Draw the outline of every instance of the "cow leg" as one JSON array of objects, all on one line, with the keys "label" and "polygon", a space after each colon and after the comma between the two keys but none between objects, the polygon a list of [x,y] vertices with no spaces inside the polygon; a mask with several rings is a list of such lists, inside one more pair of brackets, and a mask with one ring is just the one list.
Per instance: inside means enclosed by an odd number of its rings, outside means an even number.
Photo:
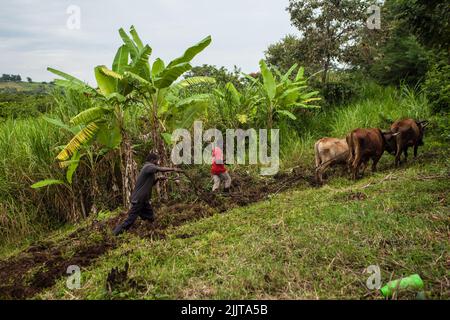
[{"label": "cow leg", "polygon": [[372,172],[376,172],[377,170],[377,164],[379,161],[381,157],[382,156],[378,156],[373,158],[372,159]]},{"label": "cow leg", "polygon": [[316,169],[316,173],[319,179],[318,182],[321,183],[323,182],[323,174],[328,168],[334,164],[334,161],[328,161],[324,164],[323,164]]},{"label": "cow leg", "polygon": [[320,166],[316,168],[315,173],[315,177],[316,181],[318,184],[322,184],[323,180],[322,179],[322,174]]},{"label": "cow leg", "polygon": [[361,170],[361,174],[360,177],[362,178],[364,176],[365,170],[366,170],[369,159],[368,159],[362,162]]},{"label": "cow leg", "polygon": [[414,146],[414,158],[418,157],[417,156],[418,146],[420,145],[416,144]]},{"label": "cow leg", "polygon": [[400,143],[397,142],[397,148],[395,156],[395,164],[396,168],[400,163],[400,160],[402,151]]},{"label": "cow leg", "polygon": [[361,166],[361,160],[362,160],[360,156],[358,155],[356,155],[355,159],[352,166],[352,176],[353,180],[356,180],[358,175],[360,164]]},{"label": "cow leg", "polygon": [[403,151],[405,159],[405,164],[407,161],[408,154],[407,151],[408,147],[405,147]]},{"label": "cow leg", "polygon": [[317,169],[320,165],[321,163],[320,155],[319,157],[319,155],[317,151],[316,150],[315,157],[315,164]]},{"label": "cow leg", "polygon": [[352,166],[353,162],[353,159],[349,159],[346,164],[346,166],[348,174],[350,174],[351,175],[353,171],[353,164]]}]

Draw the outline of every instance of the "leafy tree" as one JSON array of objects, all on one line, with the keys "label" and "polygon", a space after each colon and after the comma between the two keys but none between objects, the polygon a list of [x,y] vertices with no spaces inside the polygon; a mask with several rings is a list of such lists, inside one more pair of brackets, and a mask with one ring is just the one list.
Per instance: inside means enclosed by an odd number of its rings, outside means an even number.
[{"label": "leafy tree", "polygon": [[279,71],[286,72],[293,64],[305,65],[306,71],[312,72],[315,71],[320,70],[321,67],[308,51],[310,48],[305,38],[300,38],[294,35],[287,35],[278,42],[274,44],[271,44],[265,52],[265,60],[271,65],[275,66],[281,70]]},{"label": "leafy tree", "polygon": [[431,57],[429,52],[418,43],[415,37],[411,35],[407,36],[398,35],[400,36],[391,38],[381,50],[381,57],[374,62],[370,70],[372,75],[381,83],[386,85],[391,84],[400,84],[402,81],[414,86],[422,80],[427,72]]},{"label": "leafy tree", "polygon": [[32,83],[32,78],[28,77],[27,78],[27,82]]},{"label": "leafy tree", "polygon": [[184,99],[177,99],[176,94],[179,90],[194,85],[212,83],[216,82],[213,78],[207,77],[194,77],[188,78],[179,82],[176,82],[181,76],[192,69],[191,60],[211,43],[211,36],[207,37],[185,51],[183,55],[173,60],[166,65],[161,58],[156,58],[152,64],[148,61],[152,50],[148,45],[144,46],[133,27],[130,30],[131,37],[122,29],[118,30],[125,44],[123,47],[127,49],[130,54],[131,60],[130,65],[123,70],[124,76],[130,84],[136,91],[137,96],[149,110],[151,129],[151,136],[155,150],[160,154],[163,162],[167,162],[167,154],[165,148],[165,141],[169,141],[170,135],[165,123],[170,123],[174,124],[173,118],[177,115],[183,114],[181,110],[189,107],[186,114],[182,115],[182,121],[177,125],[186,125],[187,121],[191,121],[198,110],[205,106],[209,96],[202,94],[191,96]]},{"label": "leafy tree", "polygon": [[311,61],[315,64],[320,65],[323,70],[322,79],[322,83],[326,82],[328,71],[334,66],[342,62],[345,52],[357,42],[359,35],[359,30],[365,27],[364,22],[367,17],[366,10],[373,2],[364,0],[290,0],[287,10],[290,14],[292,23],[300,32],[306,46],[307,61]]},{"label": "leafy tree", "polygon": [[0,82],[20,82],[21,80],[21,76],[19,75],[7,74],[3,74],[1,78],[0,76]]},{"label": "leafy tree", "polygon": [[450,65],[446,64],[435,64],[428,72],[425,80],[422,87],[429,100],[429,102],[432,108],[433,112],[438,113],[446,114],[450,113]]},{"label": "leafy tree", "polygon": [[219,68],[213,65],[203,64],[202,66],[198,66],[194,67],[184,75],[184,78],[199,77],[207,77],[214,78],[218,86],[225,86],[228,82],[232,83],[235,87],[240,88],[243,86],[241,76],[241,70],[235,66],[233,71],[229,71],[223,66]]},{"label": "leafy tree", "polygon": [[254,81],[243,87],[240,90],[235,87],[232,82],[228,82],[225,86],[214,89],[214,100],[215,114],[212,118],[216,121],[215,125],[223,128],[223,129],[246,126],[255,121],[257,115],[258,99],[258,81]]},{"label": "leafy tree", "polygon": [[55,84],[71,90],[75,90],[84,94],[94,100],[94,106],[82,111],[69,121],[76,128],[72,131],[75,135],[57,156],[61,166],[65,167],[71,163],[73,157],[77,155],[79,150],[96,140],[102,145],[112,150],[119,147],[120,151],[123,192],[124,205],[128,205],[129,198],[135,178],[136,166],[133,157],[130,138],[125,127],[124,114],[125,108],[129,107],[134,101],[132,89],[124,77],[117,73],[128,65],[128,53],[122,45],[117,51],[111,70],[104,66],[98,66],[94,68],[98,91],[78,79],[61,71],[51,68],[47,70],[65,79],[56,79]]}]

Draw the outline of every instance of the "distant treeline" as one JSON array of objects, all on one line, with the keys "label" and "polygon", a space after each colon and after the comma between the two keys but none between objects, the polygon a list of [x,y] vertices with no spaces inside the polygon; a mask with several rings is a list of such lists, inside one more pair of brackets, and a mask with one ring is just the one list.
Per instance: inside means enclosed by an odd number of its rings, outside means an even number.
[{"label": "distant treeline", "polygon": [[2,76],[0,78],[0,82],[18,82],[22,81],[22,79],[20,75],[6,74],[2,74]]}]

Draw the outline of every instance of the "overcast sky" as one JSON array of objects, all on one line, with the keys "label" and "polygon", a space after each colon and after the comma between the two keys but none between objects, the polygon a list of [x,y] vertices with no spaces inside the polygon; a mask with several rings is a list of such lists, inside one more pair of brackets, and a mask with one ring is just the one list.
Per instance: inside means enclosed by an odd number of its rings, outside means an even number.
[{"label": "overcast sky", "polygon": [[[122,26],[126,31],[133,23],[143,40],[153,48],[152,59],[159,57],[166,61],[181,55],[187,47],[197,42],[206,36],[211,35],[213,40],[211,45],[193,61],[193,65],[211,64],[232,69],[235,64],[245,72],[257,71],[258,63],[268,45],[279,40],[286,34],[295,33],[295,29],[290,25],[289,16],[285,9],[289,0],[108,0],[68,0],[2,0],[0,15],[0,73],[20,74],[24,80],[27,75],[35,81],[48,81],[54,79],[53,75],[45,70],[48,65],[74,75],[92,84],[94,80],[93,67],[100,64],[111,65],[115,52],[121,41],[117,30]],[[66,24],[70,16],[66,10],[72,5],[78,6],[80,10],[80,29],[69,29]]]}]

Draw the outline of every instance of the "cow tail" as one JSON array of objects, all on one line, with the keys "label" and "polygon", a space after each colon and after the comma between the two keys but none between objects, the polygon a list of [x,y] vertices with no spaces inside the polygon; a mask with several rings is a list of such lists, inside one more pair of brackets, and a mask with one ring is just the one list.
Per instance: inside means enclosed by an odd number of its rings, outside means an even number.
[{"label": "cow tail", "polygon": [[318,140],[315,144],[314,148],[315,150],[315,160],[316,168],[318,168],[321,163],[320,159],[319,150],[319,143],[320,143]]},{"label": "cow tail", "polygon": [[349,153],[348,164],[351,165],[355,156],[355,154],[352,140],[352,133],[349,133],[346,137],[346,141],[349,149]]}]

